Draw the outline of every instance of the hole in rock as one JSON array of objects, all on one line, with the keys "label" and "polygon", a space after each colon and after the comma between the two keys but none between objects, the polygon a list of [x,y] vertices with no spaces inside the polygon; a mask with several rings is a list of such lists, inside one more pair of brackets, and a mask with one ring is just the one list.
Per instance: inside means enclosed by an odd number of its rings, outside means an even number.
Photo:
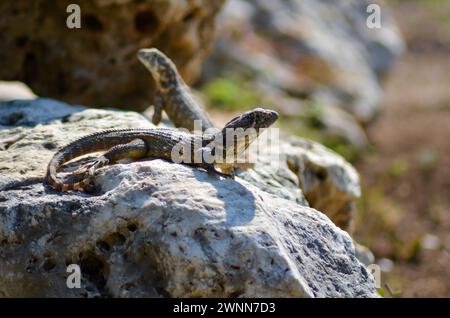
[{"label": "hole in rock", "polygon": [[134,20],[135,30],[141,33],[151,33],[156,31],[158,27],[159,23],[157,16],[151,11],[147,10],[145,10],[137,13]]}]

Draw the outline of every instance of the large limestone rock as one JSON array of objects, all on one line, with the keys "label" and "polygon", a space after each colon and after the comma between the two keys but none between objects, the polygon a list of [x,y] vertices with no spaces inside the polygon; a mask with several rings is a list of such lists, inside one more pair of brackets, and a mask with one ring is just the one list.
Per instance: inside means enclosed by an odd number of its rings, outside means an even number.
[{"label": "large limestone rock", "polygon": [[66,11],[68,5],[76,2],[69,0],[52,1],[42,0],[32,1],[0,1],[0,41],[2,45],[0,52],[0,80],[20,80],[26,83],[40,96],[56,97],[75,103],[100,106],[112,106],[137,110],[144,110],[153,96],[153,83],[150,75],[136,58],[137,51],[143,47],[157,47],[169,55],[178,66],[183,77],[189,82],[196,78],[200,65],[208,51],[214,36],[214,25],[215,17],[225,0],[203,0],[187,1],[165,0],[101,0],[83,1],[79,3],[81,10],[81,29],[68,29],[65,22],[69,15]]},{"label": "large limestone rock", "polygon": [[[295,173],[287,171],[274,177],[261,160],[255,169],[243,172],[234,180],[217,179],[198,169],[157,159],[113,165],[100,170],[95,182],[102,188],[100,192],[93,194],[74,192],[60,193],[38,181],[11,187],[11,180],[24,180],[43,175],[47,163],[57,148],[71,140],[91,132],[107,128],[144,127],[152,126],[143,116],[129,112],[90,110],[45,99],[0,103],[0,172],[0,296],[57,296],[172,297],[176,296],[273,297],[376,297],[373,278],[356,258],[352,241],[348,234],[334,225],[326,215],[309,207],[298,186],[284,188],[288,180],[297,180]],[[66,288],[66,267],[70,264],[79,264],[82,272],[82,289]],[[345,182],[349,169],[341,168],[344,178],[330,177],[330,183]],[[340,185],[344,192],[355,192],[356,184]]]},{"label": "large limestone rock", "polygon": [[[356,213],[354,203],[361,196],[359,176],[355,169],[340,156],[318,143],[282,133],[280,137],[281,142],[276,150],[279,156],[275,157],[270,153],[265,151],[264,145],[259,148],[263,151],[259,157],[254,169],[238,171],[239,176],[263,190],[276,195],[296,202],[302,205],[310,206],[324,213],[338,226],[351,234]],[[267,143],[271,145],[275,142],[269,136]],[[273,160],[277,160],[277,166],[273,165]]]}]

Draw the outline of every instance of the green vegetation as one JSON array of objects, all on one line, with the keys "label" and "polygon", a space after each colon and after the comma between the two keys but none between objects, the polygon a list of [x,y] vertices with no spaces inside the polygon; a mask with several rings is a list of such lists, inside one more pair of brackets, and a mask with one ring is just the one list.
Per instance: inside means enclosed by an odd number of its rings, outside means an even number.
[{"label": "green vegetation", "polygon": [[409,163],[405,160],[401,159],[397,159],[393,161],[388,170],[388,174],[392,177],[398,178],[399,177],[405,176],[408,172],[410,167]]},{"label": "green vegetation", "polygon": [[386,293],[385,292],[383,288],[377,288],[377,292],[381,297],[385,298]]},{"label": "green vegetation", "polygon": [[252,108],[261,103],[260,97],[254,93],[255,89],[247,82],[241,79],[221,78],[216,78],[209,82],[201,88],[201,91],[205,96],[210,107],[217,107],[228,111],[247,110]]}]

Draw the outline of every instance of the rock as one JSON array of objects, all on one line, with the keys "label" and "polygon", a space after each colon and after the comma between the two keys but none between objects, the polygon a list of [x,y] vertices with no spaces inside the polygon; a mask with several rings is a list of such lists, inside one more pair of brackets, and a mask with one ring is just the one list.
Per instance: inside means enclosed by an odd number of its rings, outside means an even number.
[{"label": "rock", "polygon": [[[337,227],[323,213],[278,194],[276,186],[272,189],[259,168],[256,177],[267,181],[261,187],[240,177],[235,180],[218,179],[198,169],[155,159],[115,165],[100,170],[95,182],[101,187],[100,193],[90,194],[76,192],[60,193],[37,181],[0,191],[0,294],[4,297],[32,296],[57,297],[181,297],[377,297],[373,278],[356,258],[353,244],[349,235]],[[1,123],[0,140],[4,146],[0,151],[1,173],[0,189],[8,181],[42,176],[49,160],[56,149],[69,141],[93,131],[109,128],[152,127],[145,118],[135,113],[87,109],[44,99],[0,103],[0,118],[8,117],[13,112],[20,115],[18,121]],[[69,289],[66,285],[66,267],[71,264],[81,265],[82,289]],[[355,184],[341,187],[351,192]]]},{"label": "rock", "polygon": [[[326,119],[323,123],[326,128],[356,142],[356,146],[367,145],[367,141],[361,125],[371,122],[379,112],[382,95],[382,81],[404,48],[403,42],[387,8],[382,6],[382,29],[369,29],[366,25],[368,14],[365,9],[374,1],[348,0],[329,1],[325,0],[289,0],[283,1],[229,0],[219,18],[219,32],[214,51],[207,60],[203,69],[202,83],[217,77],[249,79],[257,86],[265,86],[260,95],[262,100],[270,99],[271,88],[282,92],[286,95],[302,101],[310,101],[330,106],[336,123]],[[302,112],[301,101],[289,112],[298,114]],[[353,121],[351,130],[343,128],[349,120]],[[345,114],[338,113],[335,108],[340,108]],[[276,105],[284,102],[279,100]],[[283,105],[279,111],[283,112]]]},{"label": "rock", "polygon": [[112,106],[137,110],[144,110],[153,98],[153,81],[144,66],[140,64],[135,54],[141,47],[157,47],[170,56],[177,65],[184,79],[190,84],[197,76],[200,65],[210,48],[214,34],[215,17],[221,8],[224,0],[203,0],[187,1],[165,0],[154,1],[150,0],[140,1],[96,0],[83,2],[80,6],[81,12],[81,29],[69,29],[65,23],[70,13],[66,13],[67,6],[74,2],[69,0],[50,2],[43,0],[34,1],[1,1],[0,6],[0,13],[2,17],[0,24],[1,59],[0,79],[9,80],[21,80],[31,87],[39,96],[47,96],[85,105]]},{"label": "rock", "polygon": [[310,205],[328,215],[337,226],[351,233],[355,214],[354,201],[361,196],[358,172],[354,168],[340,156],[323,146],[317,143],[295,137],[289,137],[284,145],[283,153],[286,155],[288,164],[291,170],[295,172],[299,179],[301,188],[306,198]]}]

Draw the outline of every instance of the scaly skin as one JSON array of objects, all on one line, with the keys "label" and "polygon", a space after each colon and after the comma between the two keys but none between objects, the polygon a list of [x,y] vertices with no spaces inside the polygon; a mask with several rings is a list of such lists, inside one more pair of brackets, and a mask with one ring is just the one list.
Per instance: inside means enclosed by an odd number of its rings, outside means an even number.
[{"label": "scaly skin", "polygon": [[179,74],[175,65],[169,58],[156,48],[142,49],[138,52],[138,58],[146,67],[151,73],[154,79],[156,86],[155,98],[154,103],[155,110],[153,115],[152,122],[156,125],[161,121],[163,109],[176,127],[184,127],[191,131],[194,131],[194,120],[201,120],[202,132],[209,128],[214,128],[214,126],[206,113],[198,104],[195,100],[189,88],[185,83]]},{"label": "scaly skin", "polygon": [[[153,115],[152,122],[156,125],[161,121],[163,109],[176,127],[182,127],[192,131],[194,130],[194,121],[200,121],[202,132],[207,129],[216,128],[212,123],[204,109],[196,102],[189,88],[185,83],[179,74],[175,65],[169,58],[156,48],[147,48],[139,50],[138,55],[139,60],[145,65],[152,75],[156,84],[156,90],[154,104],[155,110]],[[231,164],[216,164],[222,171],[230,175],[234,175],[234,170],[239,168],[242,169],[253,167],[253,164],[237,163]]]},{"label": "scaly skin", "polygon": [[[99,132],[81,138],[65,146],[54,155],[47,168],[46,180],[56,189],[64,192],[71,190],[88,190],[92,183],[95,170],[106,165],[113,164],[122,159],[159,158],[172,161],[172,149],[181,145],[190,145],[190,159],[200,152],[201,155],[212,154],[218,149],[224,152],[220,155],[238,155],[246,149],[258,136],[261,129],[269,127],[277,120],[278,114],[274,111],[257,108],[233,119],[227,124],[218,135],[196,135],[175,130],[162,128],[144,129],[116,129]],[[99,151],[107,151],[85,168],[72,174],[68,183],[58,179],[57,173],[65,163],[80,156]],[[202,161],[198,163],[194,162],[189,164],[206,170],[217,175],[227,177],[234,176],[218,172],[214,166],[219,164],[221,168],[231,164],[219,162],[206,163]],[[227,129],[235,129],[237,128],[248,129],[252,133],[243,138],[232,137],[234,141],[230,146],[227,142]],[[214,146],[214,140],[220,140],[223,148]]]}]

